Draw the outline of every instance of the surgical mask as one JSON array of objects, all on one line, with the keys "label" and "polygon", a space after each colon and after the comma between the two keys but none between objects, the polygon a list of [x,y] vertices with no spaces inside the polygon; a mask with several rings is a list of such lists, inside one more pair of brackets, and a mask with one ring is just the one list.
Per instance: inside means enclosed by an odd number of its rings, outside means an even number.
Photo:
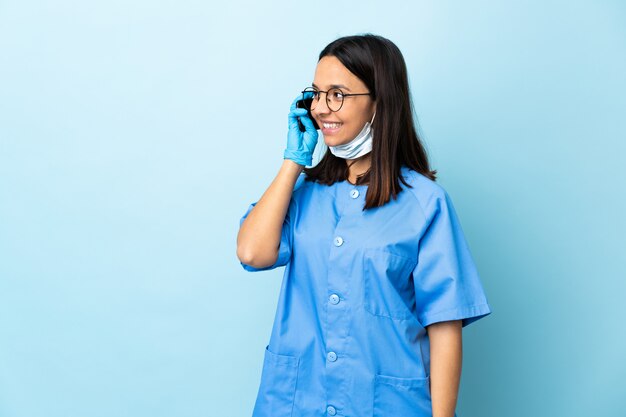
[{"label": "surgical mask", "polygon": [[345,159],[355,159],[370,152],[372,148],[373,131],[371,127],[376,113],[374,113],[371,121],[365,123],[364,127],[354,139],[347,143],[335,146],[329,146],[332,153],[336,156]]}]

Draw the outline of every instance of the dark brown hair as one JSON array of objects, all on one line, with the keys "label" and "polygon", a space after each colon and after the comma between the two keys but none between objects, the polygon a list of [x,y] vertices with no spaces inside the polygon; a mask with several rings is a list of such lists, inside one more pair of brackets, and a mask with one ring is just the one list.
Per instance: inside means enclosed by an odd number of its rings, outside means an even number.
[{"label": "dark brown hair", "polygon": [[[373,134],[370,169],[356,180],[358,185],[368,184],[364,210],[384,205],[401,191],[399,180],[411,187],[400,175],[401,166],[405,165],[435,181],[437,171],[430,168],[426,151],[416,130],[413,118],[413,106],[410,94],[406,66],[403,56],[396,45],[384,37],[368,33],[361,35],[347,36],[335,40],[325,47],[319,55],[318,62],[325,56],[334,56],[351,72],[364,82],[376,103],[376,116],[372,124]],[[349,170],[346,160],[335,156],[328,148],[325,154],[316,166],[304,169],[308,181],[316,181],[322,184],[330,185],[348,178]]]}]

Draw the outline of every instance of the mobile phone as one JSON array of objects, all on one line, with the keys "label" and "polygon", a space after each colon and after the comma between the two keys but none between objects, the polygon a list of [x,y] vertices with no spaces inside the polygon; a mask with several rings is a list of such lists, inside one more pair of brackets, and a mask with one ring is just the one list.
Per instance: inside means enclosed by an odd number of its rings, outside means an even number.
[{"label": "mobile phone", "polygon": [[[309,98],[307,99],[302,99],[297,101],[296,103],[296,107],[299,108],[310,108],[310,104],[312,103],[313,99],[314,98]],[[307,110],[309,119],[313,122],[313,125],[316,130],[319,130],[320,128],[313,117],[310,110]],[[306,129],[300,120],[300,117],[298,117],[298,125],[301,132],[305,132]],[[305,101],[308,102],[306,107],[305,105]]]}]

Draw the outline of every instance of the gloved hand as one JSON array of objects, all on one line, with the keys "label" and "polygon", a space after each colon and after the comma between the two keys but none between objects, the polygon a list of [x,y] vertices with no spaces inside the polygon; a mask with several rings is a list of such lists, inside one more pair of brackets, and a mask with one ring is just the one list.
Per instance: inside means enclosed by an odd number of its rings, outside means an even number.
[{"label": "gloved hand", "polygon": [[[303,166],[310,166],[312,163],[312,157],[318,138],[318,133],[309,117],[306,108],[296,108],[296,101],[304,99],[301,93],[292,103],[288,117],[288,126],[289,128],[286,148],[284,152],[284,159],[289,159]],[[305,128],[305,132],[300,131],[298,123],[298,116]],[[314,94],[311,92],[306,92],[304,98],[310,98]]]}]

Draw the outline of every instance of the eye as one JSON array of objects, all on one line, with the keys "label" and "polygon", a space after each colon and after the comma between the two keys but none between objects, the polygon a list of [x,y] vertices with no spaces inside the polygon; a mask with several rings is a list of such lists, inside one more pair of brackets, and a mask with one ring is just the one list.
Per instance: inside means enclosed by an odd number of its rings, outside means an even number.
[{"label": "eye", "polygon": [[332,93],[332,97],[333,99],[342,100],[343,98],[343,93],[339,90],[333,90]]}]

